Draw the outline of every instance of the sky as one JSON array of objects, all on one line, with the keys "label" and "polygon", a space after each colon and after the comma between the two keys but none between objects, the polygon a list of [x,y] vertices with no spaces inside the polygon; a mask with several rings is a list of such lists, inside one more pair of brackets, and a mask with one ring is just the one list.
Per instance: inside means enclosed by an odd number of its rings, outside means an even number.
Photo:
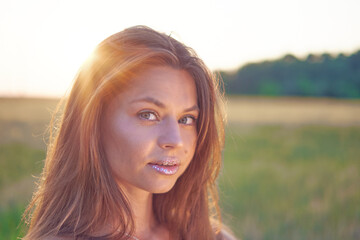
[{"label": "sky", "polygon": [[360,19],[359,15],[360,1],[356,0],[210,0],[134,0],[130,1],[114,0],[58,0],[0,0],[0,96],[28,96],[61,97],[70,89],[74,77],[81,64],[99,42],[113,34],[133,25],[146,25],[159,31],[167,33],[194,49],[212,70],[234,70],[249,62],[255,62],[267,59],[275,59],[289,53],[303,58],[309,53],[351,53],[360,49]]}]

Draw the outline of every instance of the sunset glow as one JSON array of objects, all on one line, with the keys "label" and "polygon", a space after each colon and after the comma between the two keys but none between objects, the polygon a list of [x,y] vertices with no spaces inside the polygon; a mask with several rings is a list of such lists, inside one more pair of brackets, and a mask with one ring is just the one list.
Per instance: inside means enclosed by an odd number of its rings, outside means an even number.
[{"label": "sunset glow", "polygon": [[310,53],[337,53],[341,52],[348,53],[360,49],[360,19],[357,13],[360,6],[359,2],[354,0],[336,1],[312,0],[298,1],[277,0],[273,1],[234,1],[227,0],[197,1],[167,1],[163,0],[149,1],[135,1],[123,3],[119,1],[52,1],[38,0],[32,1],[17,0],[0,3],[0,95],[23,95],[62,96],[70,86],[71,82],[79,67],[95,46],[106,37],[127,27],[142,24],[167,33],[195,49],[212,70],[220,69],[231,70],[249,62],[276,58],[288,53],[303,57]]}]

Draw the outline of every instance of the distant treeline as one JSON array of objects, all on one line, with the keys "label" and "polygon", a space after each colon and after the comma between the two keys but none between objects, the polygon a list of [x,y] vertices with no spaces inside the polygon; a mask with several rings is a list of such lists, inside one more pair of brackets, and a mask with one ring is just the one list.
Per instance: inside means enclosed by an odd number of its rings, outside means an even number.
[{"label": "distant treeline", "polygon": [[286,55],[280,59],[248,64],[244,66],[234,73],[226,72],[220,72],[225,84],[226,94],[264,95],[273,96],[303,96],[326,97],[351,98],[360,98],[360,50],[350,55],[340,54],[336,56],[325,53],[320,55],[310,54],[304,59],[300,59],[290,54]]}]

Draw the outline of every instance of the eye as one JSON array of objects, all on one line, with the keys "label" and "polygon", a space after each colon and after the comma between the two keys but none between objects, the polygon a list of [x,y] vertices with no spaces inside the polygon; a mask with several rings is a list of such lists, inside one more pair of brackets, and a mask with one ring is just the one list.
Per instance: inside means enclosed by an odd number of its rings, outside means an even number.
[{"label": "eye", "polygon": [[185,116],[182,118],[178,120],[180,121],[177,121],[181,124],[188,125],[194,125],[196,121],[196,118],[193,116]]},{"label": "eye", "polygon": [[142,120],[156,121],[158,119],[155,113],[148,111],[144,111],[146,112],[141,112],[138,114],[139,118],[144,119]]}]

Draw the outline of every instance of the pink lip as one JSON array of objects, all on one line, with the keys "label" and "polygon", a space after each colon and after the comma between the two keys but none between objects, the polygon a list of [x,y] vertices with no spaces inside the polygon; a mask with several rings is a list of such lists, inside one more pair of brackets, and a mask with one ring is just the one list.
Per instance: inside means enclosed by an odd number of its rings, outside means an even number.
[{"label": "pink lip", "polygon": [[153,169],[162,174],[167,175],[172,175],[176,174],[179,169],[180,161],[175,157],[165,157],[161,159],[150,163],[149,164]]},{"label": "pink lip", "polygon": [[172,175],[176,174],[179,168],[179,165],[169,165],[169,166],[153,164],[149,164],[153,169],[162,174],[167,175]]},{"label": "pink lip", "polygon": [[158,160],[154,161],[149,164],[164,165],[178,165],[180,164],[180,160],[179,162],[178,158],[174,157],[165,157]]}]

